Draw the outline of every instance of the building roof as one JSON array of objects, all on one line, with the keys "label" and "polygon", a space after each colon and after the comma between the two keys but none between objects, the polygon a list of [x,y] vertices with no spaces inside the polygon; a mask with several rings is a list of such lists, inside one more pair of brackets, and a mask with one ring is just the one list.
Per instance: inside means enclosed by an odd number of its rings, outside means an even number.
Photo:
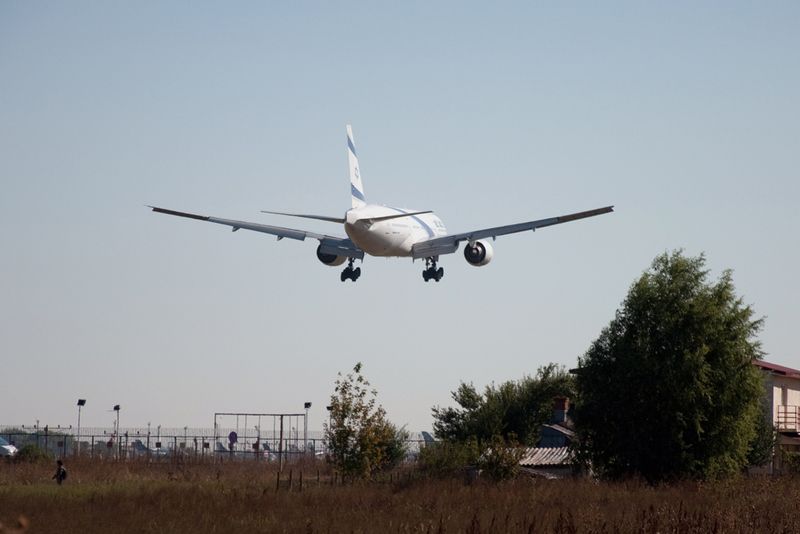
[{"label": "building roof", "polygon": [[575,432],[572,430],[562,425],[558,424],[546,424],[542,426],[548,428],[572,438],[575,436]]},{"label": "building roof", "polygon": [[530,447],[525,449],[525,452],[518,465],[529,467],[542,466],[566,466],[571,464],[571,460],[568,447]]},{"label": "building roof", "polygon": [[780,375],[782,375],[793,378],[800,378],[800,370],[795,369],[764,361],[762,360],[755,360],[753,363],[760,368],[767,371]]}]

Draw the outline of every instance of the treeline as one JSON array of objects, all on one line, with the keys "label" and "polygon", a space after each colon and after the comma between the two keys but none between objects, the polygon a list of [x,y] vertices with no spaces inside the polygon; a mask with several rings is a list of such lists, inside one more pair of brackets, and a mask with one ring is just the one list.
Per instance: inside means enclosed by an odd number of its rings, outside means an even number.
[{"label": "treeline", "polygon": [[[635,280],[612,320],[580,358],[573,373],[553,364],[539,368],[535,375],[477,390],[473,384],[461,383],[452,394],[455,407],[433,407],[434,430],[439,442],[420,451],[421,466],[434,472],[449,472],[472,464],[501,479],[513,475],[519,461],[519,445],[535,446],[542,426],[550,420],[554,397],[569,397],[575,407],[571,413],[575,434],[572,446],[575,462],[608,480],[639,476],[652,483],[682,479],[720,479],[741,473],[746,467],[769,462],[776,439],[765,405],[762,378],[753,362],[763,355],[757,336],[764,323],[736,292],[730,271],[724,271],[717,280],[711,280],[704,256],[688,257],[678,251],[657,256],[648,270]],[[396,449],[404,431],[389,424],[361,372],[360,363],[351,375],[340,379],[332,399],[332,424],[326,430],[336,465],[364,476],[395,464],[402,455]]]}]

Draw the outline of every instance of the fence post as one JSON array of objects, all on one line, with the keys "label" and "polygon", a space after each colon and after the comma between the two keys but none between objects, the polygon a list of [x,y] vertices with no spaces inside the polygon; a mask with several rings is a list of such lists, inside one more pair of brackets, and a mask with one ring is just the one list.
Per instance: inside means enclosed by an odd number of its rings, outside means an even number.
[{"label": "fence post", "polygon": [[280,425],[279,450],[279,471],[282,471],[283,467],[283,422],[284,416],[280,414]]}]

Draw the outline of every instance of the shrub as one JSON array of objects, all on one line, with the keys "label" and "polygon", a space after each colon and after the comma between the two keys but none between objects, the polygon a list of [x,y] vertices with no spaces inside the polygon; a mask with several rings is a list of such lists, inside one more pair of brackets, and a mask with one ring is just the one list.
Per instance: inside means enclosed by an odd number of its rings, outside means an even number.
[{"label": "shrub", "polygon": [[421,470],[428,474],[439,477],[455,474],[467,467],[476,465],[480,456],[480,450],[475,438],[464,442],[456,442],[440,441],[427,444],[420,449],[418,462]]},{"label": "shrub", "polygon": [[519,471],[519,463],[525,450],[521,448],[513,436],[506,440],[501,436],[497,435],[492,438],[490,445],[481,456],[478,465],[481,469],[483,474],[496,481],[512,479],[516,476]]},{"label": "shrub", "polygon": [[800,474],[800,452],[783,451],[783,464],[788,472],[798,474]]},{"label": "shrub", "polygon": [[14,461],[17,462],[34,463],[39,462],[52,461],[52,456],[45,450],[34,444],[26,444],[20,448],[18,452],[14,457]]}]

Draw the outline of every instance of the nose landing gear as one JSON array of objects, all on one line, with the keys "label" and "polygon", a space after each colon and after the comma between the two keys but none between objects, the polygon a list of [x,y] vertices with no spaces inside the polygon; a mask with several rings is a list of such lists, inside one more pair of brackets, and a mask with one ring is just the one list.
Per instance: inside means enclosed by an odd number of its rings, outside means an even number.
[{"label": "nose landing gear", "polygon": [[352,280],[354,283],[361,275],[361,267],[353,268],[355,258],[348,258],[348,266],[341,272],[340,279],[343,282],[348,279]]},{"label": "nose landing gear", "polygon": [[426,258],[426,269],[422,273],[423,278],[425,282],[432,280],[439,282],[443,278],[444,274],[444,269],[440,266],[437,270],[437,258],[431,257]]}]

